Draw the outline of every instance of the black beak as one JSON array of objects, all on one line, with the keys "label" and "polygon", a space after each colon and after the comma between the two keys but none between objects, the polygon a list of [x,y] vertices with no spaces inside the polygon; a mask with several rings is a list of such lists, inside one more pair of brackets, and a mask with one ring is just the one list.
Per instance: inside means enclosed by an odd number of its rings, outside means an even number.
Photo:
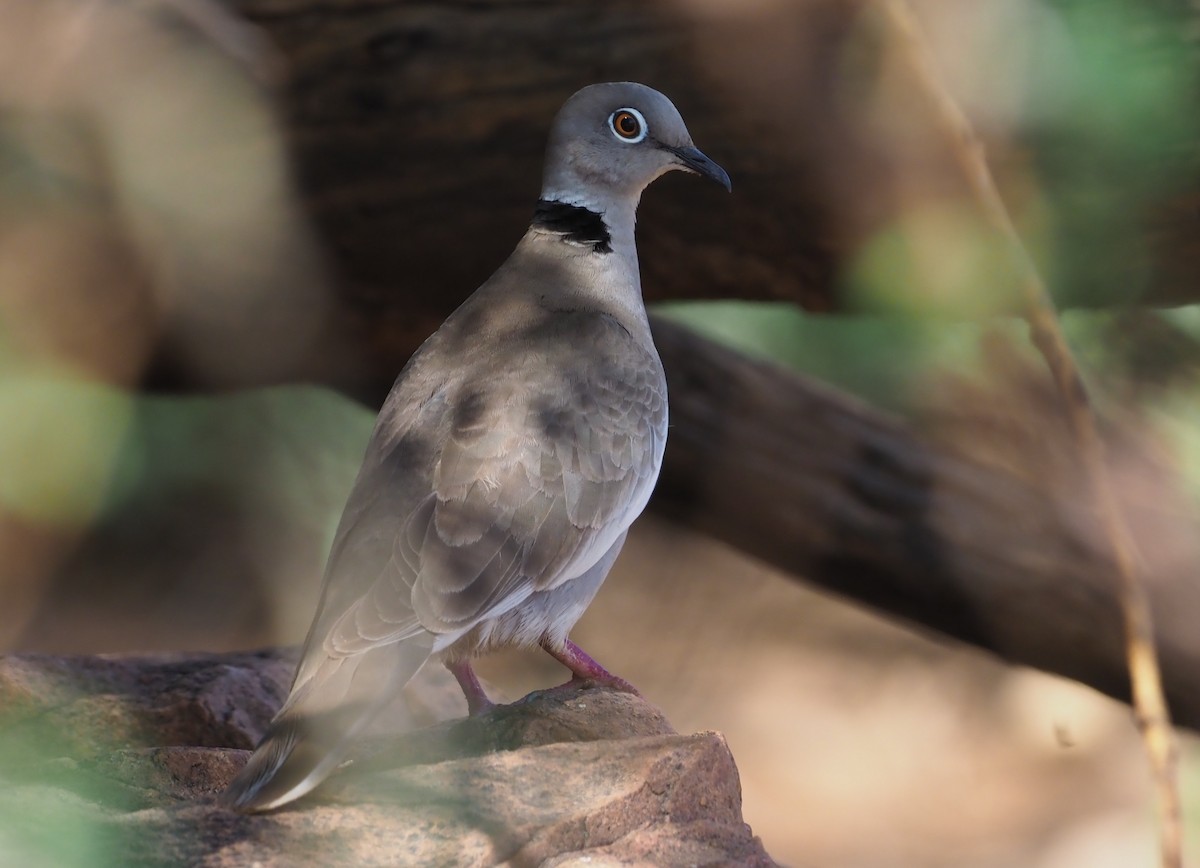
[{"label": "black beak", "polygon": [[678,147],[664,146],[666,150],[675,155],[682,167],[686,170],[710,179],[723,186],[727,191],[731,191],[731,182],[728,173],[698,149],[694,147]]}]

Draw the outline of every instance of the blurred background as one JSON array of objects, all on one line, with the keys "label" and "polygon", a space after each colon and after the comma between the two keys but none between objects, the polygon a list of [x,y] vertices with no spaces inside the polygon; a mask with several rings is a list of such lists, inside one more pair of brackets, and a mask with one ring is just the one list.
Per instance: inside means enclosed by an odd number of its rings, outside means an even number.
[{"label": "blurred background", "polygon": [[[672,176],[646,194],[638,225],[646,298],[659,316],[694,330],[701,358],[711,342],[772,364],[770,377],[838,397],[850,418],[875,418],[940,453],[1019,481],[1069,528],[1081,522],[1074,449],[1021,321],[1016,269],[977,206],[878,6],[849,0],[686,0],[461,4],[359,0],[0,0],[0,651],[93,652],[233,649],[300,642],[313,612],[326,550],[381,399],[409,353],[506,255],[529,223],[549,120],[567,95],[593,80],[640,79],[673,97],[699,146],[731,172],[734,196]],[[774,553],[705,531],[723,490],[692,480],[687,511],[653,504],[574,638],[663,708],[678,729],[725,732],[743,777],[746,819],[782,864],[860,866],[1151,866],[1156,860],[1149,776],[1128,708],[1079,683],[1017,667],[924,628],[918,605],[903,623],[830,595],[855,593]],[[941,76],[974,124],[1016,226],[1050,287],[1116,444],[1113,462],[1173,647],[1195,650],[1200,321],[1200,10],[1185,0],[912,0]],[[486,662],[485,675],[510,699],[563,677],[545,655],[513,653]],[[1035,544],[1060,532],[1011,517],[963,536],[1027,535],[1030,573],[1058,575]],[[1199,846],[1200,752],[1185,735],[1183,780],[1192,852]],[[800,409],[740,422],[750,429],[809,424]],[[781,468],[815,458],[785,448],[767,457]],[[763,516],[791,505],[763,497]],[[734,455],[721,485],[741,479]],[[987,647],[1010,657],[1000,634]]]}]

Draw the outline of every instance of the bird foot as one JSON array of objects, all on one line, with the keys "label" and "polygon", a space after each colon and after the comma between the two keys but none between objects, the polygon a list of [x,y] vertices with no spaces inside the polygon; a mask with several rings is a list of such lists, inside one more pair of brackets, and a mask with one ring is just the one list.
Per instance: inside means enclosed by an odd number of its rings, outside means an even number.
[{"label": "bird foot", "polygon": [[561,648],[544,641],[541,643],[544,650],[572,671],[572,679],[555,689],[577,689],[583,684],[591,683],[639,696],[639,691],[627,681],[609,672],[573,642],[566,640]]}]

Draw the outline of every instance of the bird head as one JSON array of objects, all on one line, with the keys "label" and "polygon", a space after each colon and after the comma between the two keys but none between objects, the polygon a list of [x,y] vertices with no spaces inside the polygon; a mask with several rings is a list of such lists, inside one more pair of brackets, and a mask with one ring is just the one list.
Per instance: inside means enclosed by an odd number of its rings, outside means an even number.
[{"label": "bird head", "polygon": [[601,213],[624,199],[636,203],[643,190],[659,176],[674,170],[686,171],[714,180],[728,190],[731,186],[728,174],[695,146],[680,114],[668,98],[648,86],[630,82],[590,85],[572,95],[556,115],[550,133],[544,174],[542,198],[582,206]]}]

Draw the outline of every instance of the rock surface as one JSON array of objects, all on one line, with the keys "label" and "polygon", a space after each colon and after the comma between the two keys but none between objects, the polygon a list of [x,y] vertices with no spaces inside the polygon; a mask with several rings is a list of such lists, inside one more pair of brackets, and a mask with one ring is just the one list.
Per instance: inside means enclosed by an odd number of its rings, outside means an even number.
[{"label": "rock surface", "polygon": [[[243,816],[216,806],[215,798],[241,766],[286,691],[294,660],[285,651],[241,654],[135,657],[59,657],[24,655],[0,658],[0,861],[6,864],[266,866],[707,865],[774,865],[742,819],[738,771],[722,736],[712,733],[677,735],[659,711],[636,696],[585,686],[547,690],[477,718],[461,718],[464,704],[440,671],[425,672],[344,767],[313,795],[271,815]],[[393,730],[425,727],[399,736]]]}]

